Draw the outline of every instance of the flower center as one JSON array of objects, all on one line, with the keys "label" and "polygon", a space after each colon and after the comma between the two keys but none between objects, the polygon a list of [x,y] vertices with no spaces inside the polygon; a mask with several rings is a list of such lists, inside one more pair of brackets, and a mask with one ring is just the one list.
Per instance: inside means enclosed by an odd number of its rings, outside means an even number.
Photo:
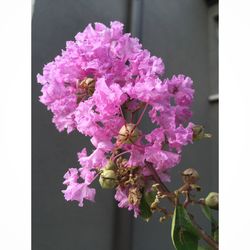
[{"label": "flower center", "polygon": [[77,98],[77,102],[78,104],[82,101],[86,100],[88,97],[92,96],[95,90],[95,80],[93,78],[89,77],[85,77],[82,81],[77,83],[77,94],[76,92]]}]

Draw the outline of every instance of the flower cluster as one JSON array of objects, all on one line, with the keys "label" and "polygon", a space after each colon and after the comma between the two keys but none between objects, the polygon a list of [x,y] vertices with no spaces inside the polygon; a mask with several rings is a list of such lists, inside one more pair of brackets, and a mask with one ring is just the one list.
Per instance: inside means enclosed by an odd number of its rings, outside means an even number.
[{"label": "flower cluster", "polygon": [[[193,130],[194,124],[188,122],[192,114],[190,109],[194,92],[191,79],[183,75],[174,76],[170,79],[161,79],[164,72],[164,65],[162,59],[151,55],[148,50],[143,49],[137,38],[133,38],[128,34],[123,32],[123,24],[116,21],[111,23],[110,28],[100,23],[95,23],[95,27],[88,25],[84,31],[76,35],[75,41],[66,42],[66,49],[51,62],[44,66],[43,74],[37,76],[38,82],[42,84],[42,95],[39,100],[53,113],[53,121],[59,131],[66,129],[68,133],[75,130],[90,138],[95,149],[89,156],[85,147],[78,155],[81,168],[71,168],[64,176],[64,184],[68,187],[63,192],[66,200],[77,200],[82,207],[84,200],[94,201],[96,189],[88,187],[98,176],[100,184],[103,188],[116,188],[115,199],[119,202],[118,206],[127,208],[134,211],[135,216],[140,215],[140,205],[143,194],[151,189],[153,182],[152,173],[147,164],[152,164],[155,172],[162,181],[170,181],[169,170],[180,162],[182,147],[193,141]],[[141,127],[141,121],[146,118],[151,121],[152,130],[147,133]]]}]

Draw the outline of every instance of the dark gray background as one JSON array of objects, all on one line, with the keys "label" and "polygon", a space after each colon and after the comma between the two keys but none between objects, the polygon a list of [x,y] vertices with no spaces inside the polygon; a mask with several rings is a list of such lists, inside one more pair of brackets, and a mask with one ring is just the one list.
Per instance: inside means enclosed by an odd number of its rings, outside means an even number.
[{"label": "dark gray background", "polygon": [[[90,148],[89,139],[75,133],[67,134],[58,132],[51,121],[52,116],[38,100],[40,93],[40,86],[36,82],[36,74],[42,72],[43,65],[52,60],[65,46],[65,42],[72,39],[77,32],[82,31],[89,22],[102,22],[108,25],[110,21],[121,20],[126,26],[126,30],[141,38],[144,47],[150,50],[154,54],[163,58],[166,65],[167,75],[182,73],[189,76],[193,79],[196,92],[195,97],[193,122],[205,125],[206,129],[213,134],[213,140],[204,140],[191,145],[184,150],[182,163],[173,170],[171,188],[177,187],[180,180],[179,175],[182,170],[188,167],[194,167],[200,172],[202,188],[201,196],[205,195],[210,191],[218,191],[218,101],[209,102],[208,97],[212,94],[218,94],[218,48],[217,23],[215,17],[218,13],[217,1],[188,0],[51,0],[35,0],[32,24],[32,144],[32,245],[34,250],[126,250],[173,249],[170,237],[170,223],[159,224],[157,216],[147,223],[140,219],[134,219],[127,210],[118,209],[113,197],[113,192],[97,188],[96,203],[88,203],[82,208],[78,207],[76,203],[65,201],[61,192],[64,187],[62,184],[64,172],[70,167],[78,166],[76,153],[86,146]],[[143,126],[148,126],[146,120]],[[206,222],[201,220],[202,224]]]}]

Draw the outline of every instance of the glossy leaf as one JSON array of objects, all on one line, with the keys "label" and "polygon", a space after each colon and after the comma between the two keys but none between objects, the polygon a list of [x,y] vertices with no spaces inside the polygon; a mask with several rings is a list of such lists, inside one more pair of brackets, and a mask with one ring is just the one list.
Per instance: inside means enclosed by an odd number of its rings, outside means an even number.
[{"label": "glossy leaf", "polygon": [[205,205],[201,205],[201,209],[204,215],[205,215],[212,223],[214,220],[211,209],[207,206]]},{"label": "glossy leaf", "polygon": [[202,211],[207,218],[208,218],[211,223],[211,233],[213,238],[218,242],[219,231],[218,228],[218,223],[214,218],[212,214],[212,213],[211,209],[207,206],[206,205],[202,205]]},{"label": "glossy leaf", "polygon": [[186,210],[183,206],[184,205],[177,205],[175,209],[172,221],[171,235],[174,246],[177,250],[196,250],[198,247],[198,242],[200,238],[195,227],[194,226]]}]

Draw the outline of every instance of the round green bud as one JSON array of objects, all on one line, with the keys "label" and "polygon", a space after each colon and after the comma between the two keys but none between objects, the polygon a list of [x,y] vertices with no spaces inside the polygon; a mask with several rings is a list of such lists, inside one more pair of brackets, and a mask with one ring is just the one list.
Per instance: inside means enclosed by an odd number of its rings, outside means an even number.
[{"label": "round green bud", "polygon": [[111,189],[115,187],[116,185],[116,173],[112,170],[104,169],[100,176],[99,181],[100,184],[102,188],[107,189]]},{"label": "round green bud", "polygon": [[135,142],[138,139],[139,135],[139,131],[136,126],[136,125],[132,123],[128,123],[128,124],[123,125],[119,132],[118,139],[120,141],[124,143],[131,144]]},{"label": "round green bud", "polygon": [[206,198],[205,199],[205,205],[206,205],[212,209],[218,210],[219,200],[219,194],[215,192],[210,192]]},{"label": "round green bud", "polygon": [[105,165],[104,169],[107,170],[115,170],[117,167],[114,161],[109,160],[107,164]]}]

